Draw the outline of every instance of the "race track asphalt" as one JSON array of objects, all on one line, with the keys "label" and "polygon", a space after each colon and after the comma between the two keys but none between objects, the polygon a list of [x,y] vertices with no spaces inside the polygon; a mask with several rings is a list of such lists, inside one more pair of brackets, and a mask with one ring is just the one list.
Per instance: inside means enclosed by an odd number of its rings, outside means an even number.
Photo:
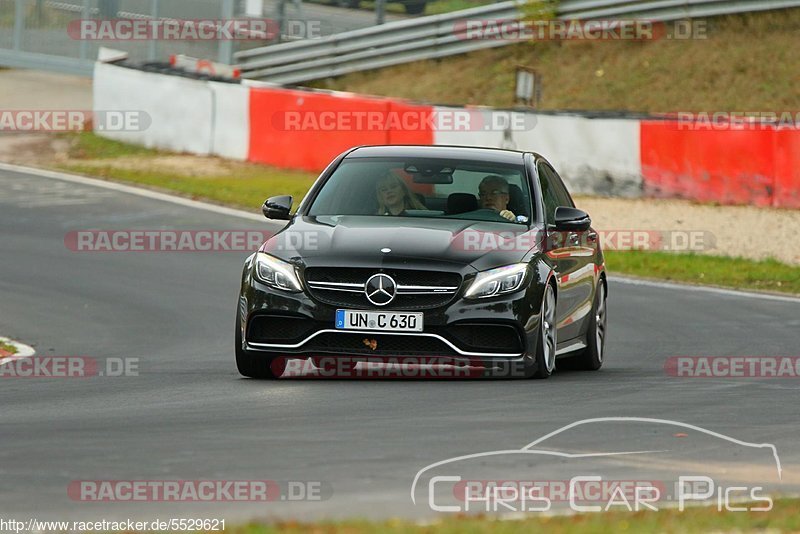
[{"label": "race track asphalt", "polygon": [[[215,517],[236,521],[256,517],[420,517],[434,514],[424,503],[412,504],[409,493],[416,472],[428,464],[454,456],[501,449],[516,449],[565,425],[587,418],[634,417],[676,420],[749,442],[776,444],[783,469],[782,492],[795,492],[800,483],[799,379],[690,379],[668,376],[663,367],[669,356],[800,356],[800,300],[764,298],[613,280],[610,285],[610,331],[606,364],[600,372],[561,371],[548,380],[287,380],[264,382],[239,378],[233,359],[234,313],[244,252],[204,253],[79,253],[65,248],[65,233],[85,229],[268,229],[269,224],[105,188],[0,170],[0,334],[34,346],[39,355],[139,358],[139,376],[74,378],[0,378],[0,517],[65,519]],[[66,493],[71,480],[193,480],[238,480],[319,481],[328,491],[322,501],[251,503],[78,502]],[[586,432],[574,432],[558,446],[584,451],[651,449],[651,440],[680,440],[685,465],[710,465],[724,456],[723,446],[692,431],[671,430],[665,434],[646,424],[594,423]],[[753,467],[743,454],[734,453],[726,476],[758,482],[766,471]],[[552,461],[538,466],[536,476],[549,481],[563,476],[563,463]],[[642,466],[619,459],[613,467],[621,476],[634,477]],[[750,474],[734,471],[750,465]]]}]

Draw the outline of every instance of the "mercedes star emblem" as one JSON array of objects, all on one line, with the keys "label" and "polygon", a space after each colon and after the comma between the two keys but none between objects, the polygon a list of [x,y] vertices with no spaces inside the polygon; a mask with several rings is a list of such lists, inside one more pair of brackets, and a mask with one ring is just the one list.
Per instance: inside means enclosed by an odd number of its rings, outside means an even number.
[{"label": "mercedes star emblem", "polygon": [[396,294],[396,283],[391,277],[385,274],[379,273],[370,277],[367,281],[365,287],[365,293],[368,301],[377,306],[383,306],[389,304],[394,298]]}]

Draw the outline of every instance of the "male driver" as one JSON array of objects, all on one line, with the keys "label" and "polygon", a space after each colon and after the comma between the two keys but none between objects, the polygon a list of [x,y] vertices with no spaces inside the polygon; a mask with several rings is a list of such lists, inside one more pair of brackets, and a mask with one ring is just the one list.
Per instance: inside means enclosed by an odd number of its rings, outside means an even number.
[{"label": "male driver", "polygon": [[500,216],[510,221],[515,221],[515,214],[508,210],[509,194],[509,184],[503,177],[496,175],[489,175],[484,178],[479,185],[479,203],[481,208],[488,209],[492,209],[498,212]]}]

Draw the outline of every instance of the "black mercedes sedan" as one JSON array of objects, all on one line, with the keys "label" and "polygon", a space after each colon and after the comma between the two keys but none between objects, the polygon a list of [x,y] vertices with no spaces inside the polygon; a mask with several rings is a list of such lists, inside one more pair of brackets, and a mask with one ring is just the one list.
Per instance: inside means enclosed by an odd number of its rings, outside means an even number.
[{"label": "black mercedes sedan", "polygon": [[266,218],[290,221],[245,261],[237,310],[235,352],[239,373],[251,378],[275,378],[283,375],[288,361],[299,359],[367,362],[384,358],[432,358],[450,365],[514,370],[513,376],[547,378],[555,371],[557,359],[570,358],[570,367],[599,370],[605,357],[607,280],[602,250],[589,216],[577,208],[558,174],[543,157],[535,153],[469,147],[393,145],[356,147],[340,155],[323,171],[293,215],[291,195],[268,198],[263,207]]}]

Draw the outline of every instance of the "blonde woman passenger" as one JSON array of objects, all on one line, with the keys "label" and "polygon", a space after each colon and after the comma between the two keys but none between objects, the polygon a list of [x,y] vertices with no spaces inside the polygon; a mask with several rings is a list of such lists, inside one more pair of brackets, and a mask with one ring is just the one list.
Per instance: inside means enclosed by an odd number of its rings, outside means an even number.
[{"label": "blonde woman passenger", "polygon": [[381,179],[376,183],[376,193],[378,204],[378,215],[405,215],[405,211],[411,209],[422,210],[427,209],[417,197],[408,187],[405,181],[395,173],[390,171]]}]

